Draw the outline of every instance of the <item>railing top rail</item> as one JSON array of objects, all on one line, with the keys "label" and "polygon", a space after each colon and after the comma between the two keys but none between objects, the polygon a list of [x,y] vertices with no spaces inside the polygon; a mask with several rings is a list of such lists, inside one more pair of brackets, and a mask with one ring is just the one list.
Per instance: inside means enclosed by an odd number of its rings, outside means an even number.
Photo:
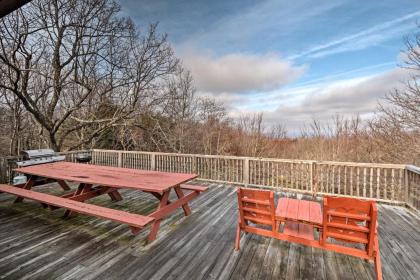
[{"label": "railing top rail", "polygon": [[191,154],[172,153],[158,152],[132,151],[114,150],[95,149],[92,151],[104,152],[119,153],[117,152],[140,154],[160,155],[175,156],[184,156],[206,158],[233,159],[242,160],[246,159],[256,161],[282,162],[293,163],[302,163],[309,164],[314,163],[318,164],[348,166],[361,167],[384,168],[401,169],[405,169],[407,165],[401,164],[372,163],[345,162],[329,161],[301,160],[297,159],[285,159],[271,158],[253,157],[235,156],[213,155]]},{"label": "railing top rail", "polygon": [[83,153],[93,152],[92,151],[94,150],[90,150],[84,149],[86,150],[75,150],[69,151],[59,152],[57,153],[63,155],[68,154]]},{"label": "railing top rail", "polygon": [[338,165],[343,166],[362,167],[382,168],[402,169],[406,169],[406,165],[402,164],[397,164],[377,163],[368,163],[350,162],[346,162],[328,161],[316,161],[317,164],[324,165]]},{"label": "railing top rail", "polygon": [[125,153],[144,154],[156,155],[179,156],[184,156],[193,157],[208,158],[231,159],[244,160],[244,159],[264,161],[275,161],[288,162],[311,163],[316,161],[306,160],[284,159],[271,158],[253,157],[237,156],[215,155],[192,154],[174,153],[157,152],[137,151],[112,150],[97,149],[93,149],[93,151],[104,152],[118,153],[121,152]]}]

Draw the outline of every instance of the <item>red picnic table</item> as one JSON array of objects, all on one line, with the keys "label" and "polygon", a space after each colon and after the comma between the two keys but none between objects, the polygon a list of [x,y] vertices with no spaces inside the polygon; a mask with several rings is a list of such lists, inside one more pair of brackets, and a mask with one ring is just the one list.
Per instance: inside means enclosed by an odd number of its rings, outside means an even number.
[{"label": "red picnic table", "polygon": [[[196,178],[196,174],[185,174],[132,169],[65,162],[56,162],[19,168],[13,170],[29,176],[27,183],[21,188],[1,185],[0,191],[11,193],[17,195],[15,202],[20,202],[25,198],[39,201],[46,207],[53,209],[66,208],[65,216],[69,216],[73,212],[78,212],[129,224],[134,234],[147,224],[153,223],[148,238],[149,242],[155,239],[162,219],[182,206],[186,216],[191,213],[188,202],[207,189],[206,187],[182,184]],[[132,189],[150,193],[160,201],[156,211],[146,216],[139,215],[85,203],[85,201],[99,195],[108,194],[114,202],[122,199],[118,189]],[[63,189],[69,189],[66,181],[79,183],[77,190],[59,197],[29,190],[36,184],[36,177],[46,178],[48,182],[58,182]],[[173,188],[178,198],[174,201],[169,201],[169,194]],[[184,190],[192,191],[184,195]]]},{"label": "red picnic table", "polygon": [[[238,188],[237,190],[239,213],[235,244],[235,249],[239,250],[241,232],[257,234],[263,236],[270,237],[303,245],[374,261],[377,280],[382,280],[381,260],[380,256],[377,225],[378,214],[375,202],[343,197],[324,197],[322,212],[320,203],[313,201],[300,200],[288,198],[280,198],[276,209],[274,201],[274,192],[265,190]],[[319,230],[319,235],[315,237],[315,229]],[[280,223],[284,224],[283,229],[279,227]]]}]

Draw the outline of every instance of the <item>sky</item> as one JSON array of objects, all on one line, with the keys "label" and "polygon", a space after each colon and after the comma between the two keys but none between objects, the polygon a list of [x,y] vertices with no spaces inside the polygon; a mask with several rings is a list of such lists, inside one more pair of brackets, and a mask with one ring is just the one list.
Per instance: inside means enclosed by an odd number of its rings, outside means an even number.
[{"label": "sky", "polygon": [[311,0],[277,1],[222,0],[202,1],[162,1],[117,0],[121,5],[123,14],[131,17],[141,30],[147,28],[148,24],[159,22],[159,32],[165,33],[186,68],[192,72],[198,94],[212,96],[225,105],[231,117],[235,118],[248,114],[263,112],[266,123],[283,125],[293,134],[314,119],[325,122],[337,115],[348,117],[358,115],[363,119],[371,118],[380,100],[395,88],[403,88],[403,82],[409,75],[406,70],[401,68],[404,47],[404,38],[419,31],[420,17],[420,1],[410,0],[383,0],[371,1],[345,0],[315,1]]}]

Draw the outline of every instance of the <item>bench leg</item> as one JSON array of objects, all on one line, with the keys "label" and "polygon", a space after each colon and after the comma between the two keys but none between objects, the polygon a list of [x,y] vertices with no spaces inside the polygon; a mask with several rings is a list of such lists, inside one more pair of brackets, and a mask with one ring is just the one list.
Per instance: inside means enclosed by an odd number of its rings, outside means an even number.
[{"label": "bench leg", "polygon": [[[184,194],[182,190],[179,185],[174,188],[177,195],[178,199],[182,199],[180,198],[184,197]],[[186,216],[190,215],[191,214],[191,210],[188,204],[189,203],[186,203],[182,205],[182,207]]]},{"label": "bench leg", "polygon": [[130,227],[130,228],[132,232],[133,235],[139,234],[138,233],[142,228],[131,226]]},{"label": "bench leg", "polygon": [[[34,184],[34,181],[33,176],[30,176],[28,180],[24,186],[23,185],[23,189],[30,190]],[[24,198],[22,197],[17,197],[14,201],[14,203],[18,203],[22,202]]]},{"label": "bench leg", "polygon": [[[158,219],[153,222],[150,232],[148,236],[148,242],[152,242],[156,237],[159,230],[161,221],[163,219]],[[168,204],[168,201],[170,190],[166,190],[161,197],[161,199],[157,210],[158,210],[162,208]]]},{"label": "bench leg", "polygon": [[235,246],[235,250],[240,250],[240,238],[241,230],[240,223],[238,220],[236,233]]},{"label": "bench leg", "polygon": [[379,246],[377,238],[376,238],[375,242],[376,248],[376,250],[374,262],[375,266],[376,278],[378,280],[382,280],[382,271],[380,255]]}]

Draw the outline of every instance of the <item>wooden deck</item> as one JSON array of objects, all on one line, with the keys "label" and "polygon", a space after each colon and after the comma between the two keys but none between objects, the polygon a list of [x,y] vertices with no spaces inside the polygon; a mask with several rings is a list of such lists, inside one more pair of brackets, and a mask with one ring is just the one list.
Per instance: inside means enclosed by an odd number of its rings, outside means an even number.
[{"label": "wooden deck", "polygon": [[[0,194],[0,279],[189,279],[374,279],[373,265],[359,259],[334,253],[249,234],[242,237],[240,252],[233,251],[237,213],[237,206],[235,188],[212,184],[208,192],[204,193],[190,204],[193,212],[192,216],[184,217],[181,209],[163,222],[157,239],[150,245],[145,245],[148,230],[142,230],[139,235],[133,236],[126,226],[86,216],[79,215],[68,220],[62,219],[62,210],[51,212],[44,209],[37,203],[29,201],[12,205],[13,197],[6,194]],[[384,279],[420,279],[420,220],[404,208],[385,205],[379,205],[379,230]],[[107,196],[95,198],[91,201],[99,205],[110,205],[114,208],[144,214],[150,213],[157,205],[149,194],[129,190],[121,192],[124,200],[112,203]],[[42,187],[48,193],[61,193],[60,187]]]}]

